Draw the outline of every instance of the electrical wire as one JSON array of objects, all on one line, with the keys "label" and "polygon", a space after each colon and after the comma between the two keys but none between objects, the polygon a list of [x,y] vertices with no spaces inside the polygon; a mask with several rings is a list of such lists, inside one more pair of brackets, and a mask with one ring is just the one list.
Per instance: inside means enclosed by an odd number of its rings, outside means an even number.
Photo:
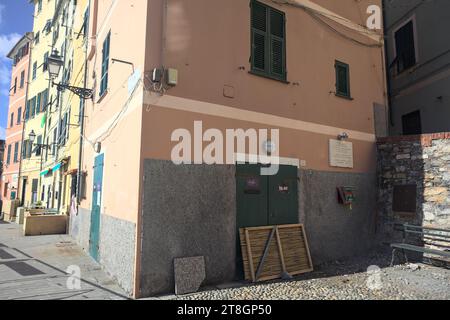
[{"label": "electrical wire", "polygon": [[353,38],[338,30],[313,13],[308,11],[309,10],[305,10],[312,18],[326,27],[330,30],[342,37],[354,43],[365,47],[372,48],[382,48],[384,44],[368,44],[359,40]]},{"label": "electrical wire", "polygon": [[[281,2],[280,0],[272,0],[272,2],[281,5],[289,5],[298,8],[302,9],[308,14],[315,20],[326,27],[331,31],[337,34],[345,39],[357,44],[363,46],[371,48],[382,48],[384,43],[369,44],[351,37],[337,29],[320,17],[324,17],[331,20],[335,19],[339,19],[348,23],[352,22],[346,18],[335,15],[325,13],[308,7],[297,3],[296,4],[286,1]],[[353,32],[357,32],[364,35],[373,35],[377,34],[363,26],[357,25],[362,29],[358,31],[347,26],[342,25]]]}]

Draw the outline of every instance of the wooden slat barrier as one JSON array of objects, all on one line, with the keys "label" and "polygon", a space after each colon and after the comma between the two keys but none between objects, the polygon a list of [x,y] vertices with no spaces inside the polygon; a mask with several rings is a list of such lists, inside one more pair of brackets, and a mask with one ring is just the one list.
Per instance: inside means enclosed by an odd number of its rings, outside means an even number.
[{"label": "wooden slat barrier", "polygon": [[[244,228],[240,229],[240,236],[245,275],[245,279],[254,282],[267,281],[281,278],[285,275],[293,276],[314,271],[306,235],[303,225],[299,224],[297,225],[287,225],[249,228]],[[274,231],[276,236],[270,236]]]}]

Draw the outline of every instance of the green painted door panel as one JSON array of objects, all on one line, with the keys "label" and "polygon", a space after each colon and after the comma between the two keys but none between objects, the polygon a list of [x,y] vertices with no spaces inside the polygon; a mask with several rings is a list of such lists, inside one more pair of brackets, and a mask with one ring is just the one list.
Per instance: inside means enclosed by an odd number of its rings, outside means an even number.
[{"label": "green painted door panel", "polygon": [[243,266],[239,234],[239,229],[246,227],[254,227],[274,225],[293,224],[297,224],[299,220],[298,215],[298,178],[297,167],[287,166],[280,166],[279,173],[275,176],[261,176],[261,165],[237,165],[236,170],[237,202],[237,240],[236,244],[237,254],[237,272],[236,276],[239,280],[243,278]]},{"label": "green painted door panel", "polygon": [[260,173],[261,165],[237,165],[237,172],[237,228],[249,227],[266,226],[268,222],[268,209],[267,205],[268,183],[267,177],[261,176]]},{"label": "green painted door panel", "polygon": [[89,252],[92,258],[99,262],[99,238],[101,215],[101,209],[103,177],[104,160],[104,156],[103,154],[96,157],[95,161],[93,185],[92,207],[91,214],[90,238],[89,247]]},{"label": "green painted door panel", "polygon": [[297,168],[292,166],[281,166],[277,175],[268,177],[269,181],[268,185],[269,199],[268,218],[269,222],[268,225],[273,225],[296,224],[299,222],[298,211],[298,179]]}]

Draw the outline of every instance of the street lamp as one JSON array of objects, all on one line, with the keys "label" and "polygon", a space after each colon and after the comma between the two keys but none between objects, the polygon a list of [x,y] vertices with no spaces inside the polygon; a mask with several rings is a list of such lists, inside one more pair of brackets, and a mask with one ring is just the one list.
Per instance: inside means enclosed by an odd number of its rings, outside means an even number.
[{"label": "street lamp", "polygon": [[62,58],[59,54],[57,50],[54,50],[52,54],[49,56],[47,61],[48,65],[49,74],[52,81],[52,85],[57,87],[57,90],[62,92],[67,89],[82,99],[89,99],[93,97],[93,90],[85,88],[77,87],[59,83],[55,83],[53,80],[58,76],[62,67],[64,63]]},{"label": "street lamp", "polygon": [[34,131],[35,130],[32,130],[29,135],[29,140],[33,145],[34,143],[34,142],[36,139],[36,135]]},{"label": "street lamp", "polygon": [[52,145],[42,144],[38,143],[34,143],[36,140],[36,133],[32,130],[29,135],[29,140],[31,144],[36,146],[40,148],[46,148],[50,149]]},{"label": "street lamp", "polygon": [[61,56],[59,55],[57,50],[54,50],[52,54],[47,58],[48,69],[50,76],[51,79],[54,79],[59,75],[61,67],[63,66],[63,61]]}]

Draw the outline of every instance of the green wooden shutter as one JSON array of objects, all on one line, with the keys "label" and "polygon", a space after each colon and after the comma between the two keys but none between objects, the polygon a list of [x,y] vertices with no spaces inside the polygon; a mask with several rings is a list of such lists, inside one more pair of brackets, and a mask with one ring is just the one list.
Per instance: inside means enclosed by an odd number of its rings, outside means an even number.
[{"label": "green wooden shutter", "polygon": [[30,101],[29,99],[26,103],[25,117],[25,121],[27,121],[29,119],[30,115]]},{"label": "green wooden shutter", "polygon": [[268,6],[257,1],[251,1],[251,34],[252,56],[251,61],[252,67],[252,71],[258,74],[280,80],[286,80],[286,65],[285,22],[285,14],[282,12]]},{"label": "green wooden shutter", "polygon": [[42,110],[44,113],[47,109],[48,101],[48,89],[46,89],[42,94]]},{"label": "green wooden shutter", "polygon": [[270,58],[271,66],[271,72],[272,76],[282,79],[285,79],[285,20],[284,13],[271,9],[270,14],[270,28],[271,60]]},{"label": "green wooden shutter", "polygon": [[40,93],[37,95],[36,108],[36,115],[40,113],[41,111],[41,100],[42,102],[41,96],[42,98],[42,93]]},{"label": "green wooden shutter", "polygon": [[11,145],[8,145],[7,154],[7,164],[10,164],[11,160]]},{"label": "green wooden shutter", "polygon": [[263,5],[257,2],[252,2],[252,19],[251,17],[252,23],[252,69],[258,71],[262,72],[266,72],[267,68],[267,64],[268,60],[266,59],[267,51],[267,8]]},{"label": "green wooden shutter", "polygon": [[109,33],[106,38],[103,44],[102,57],[102,74],[100,90],[100,96],[103,96],[107,89],[108,85],[109,62],[110,52],[110,41],[111,33]]},{"label": "green wooden shutter", "polygon": [[16,142],[14,146],[14,158],[13,162],[16,163],[18,162],[18,158],[19,146],[19,142]]},{"label": "green wooden shutter", "polygon": [[30,104],[31,112],[31,116],[33,119],[36,113],[36,97],[33,97],[31,100]]},{"label": "green wooden shutter", "polygon": [[340,96],[348,97],[352,96],[350,94],[350,84],[349,65],[339,61],[336,61],[335,65],[336,71],[336,94]]}]

